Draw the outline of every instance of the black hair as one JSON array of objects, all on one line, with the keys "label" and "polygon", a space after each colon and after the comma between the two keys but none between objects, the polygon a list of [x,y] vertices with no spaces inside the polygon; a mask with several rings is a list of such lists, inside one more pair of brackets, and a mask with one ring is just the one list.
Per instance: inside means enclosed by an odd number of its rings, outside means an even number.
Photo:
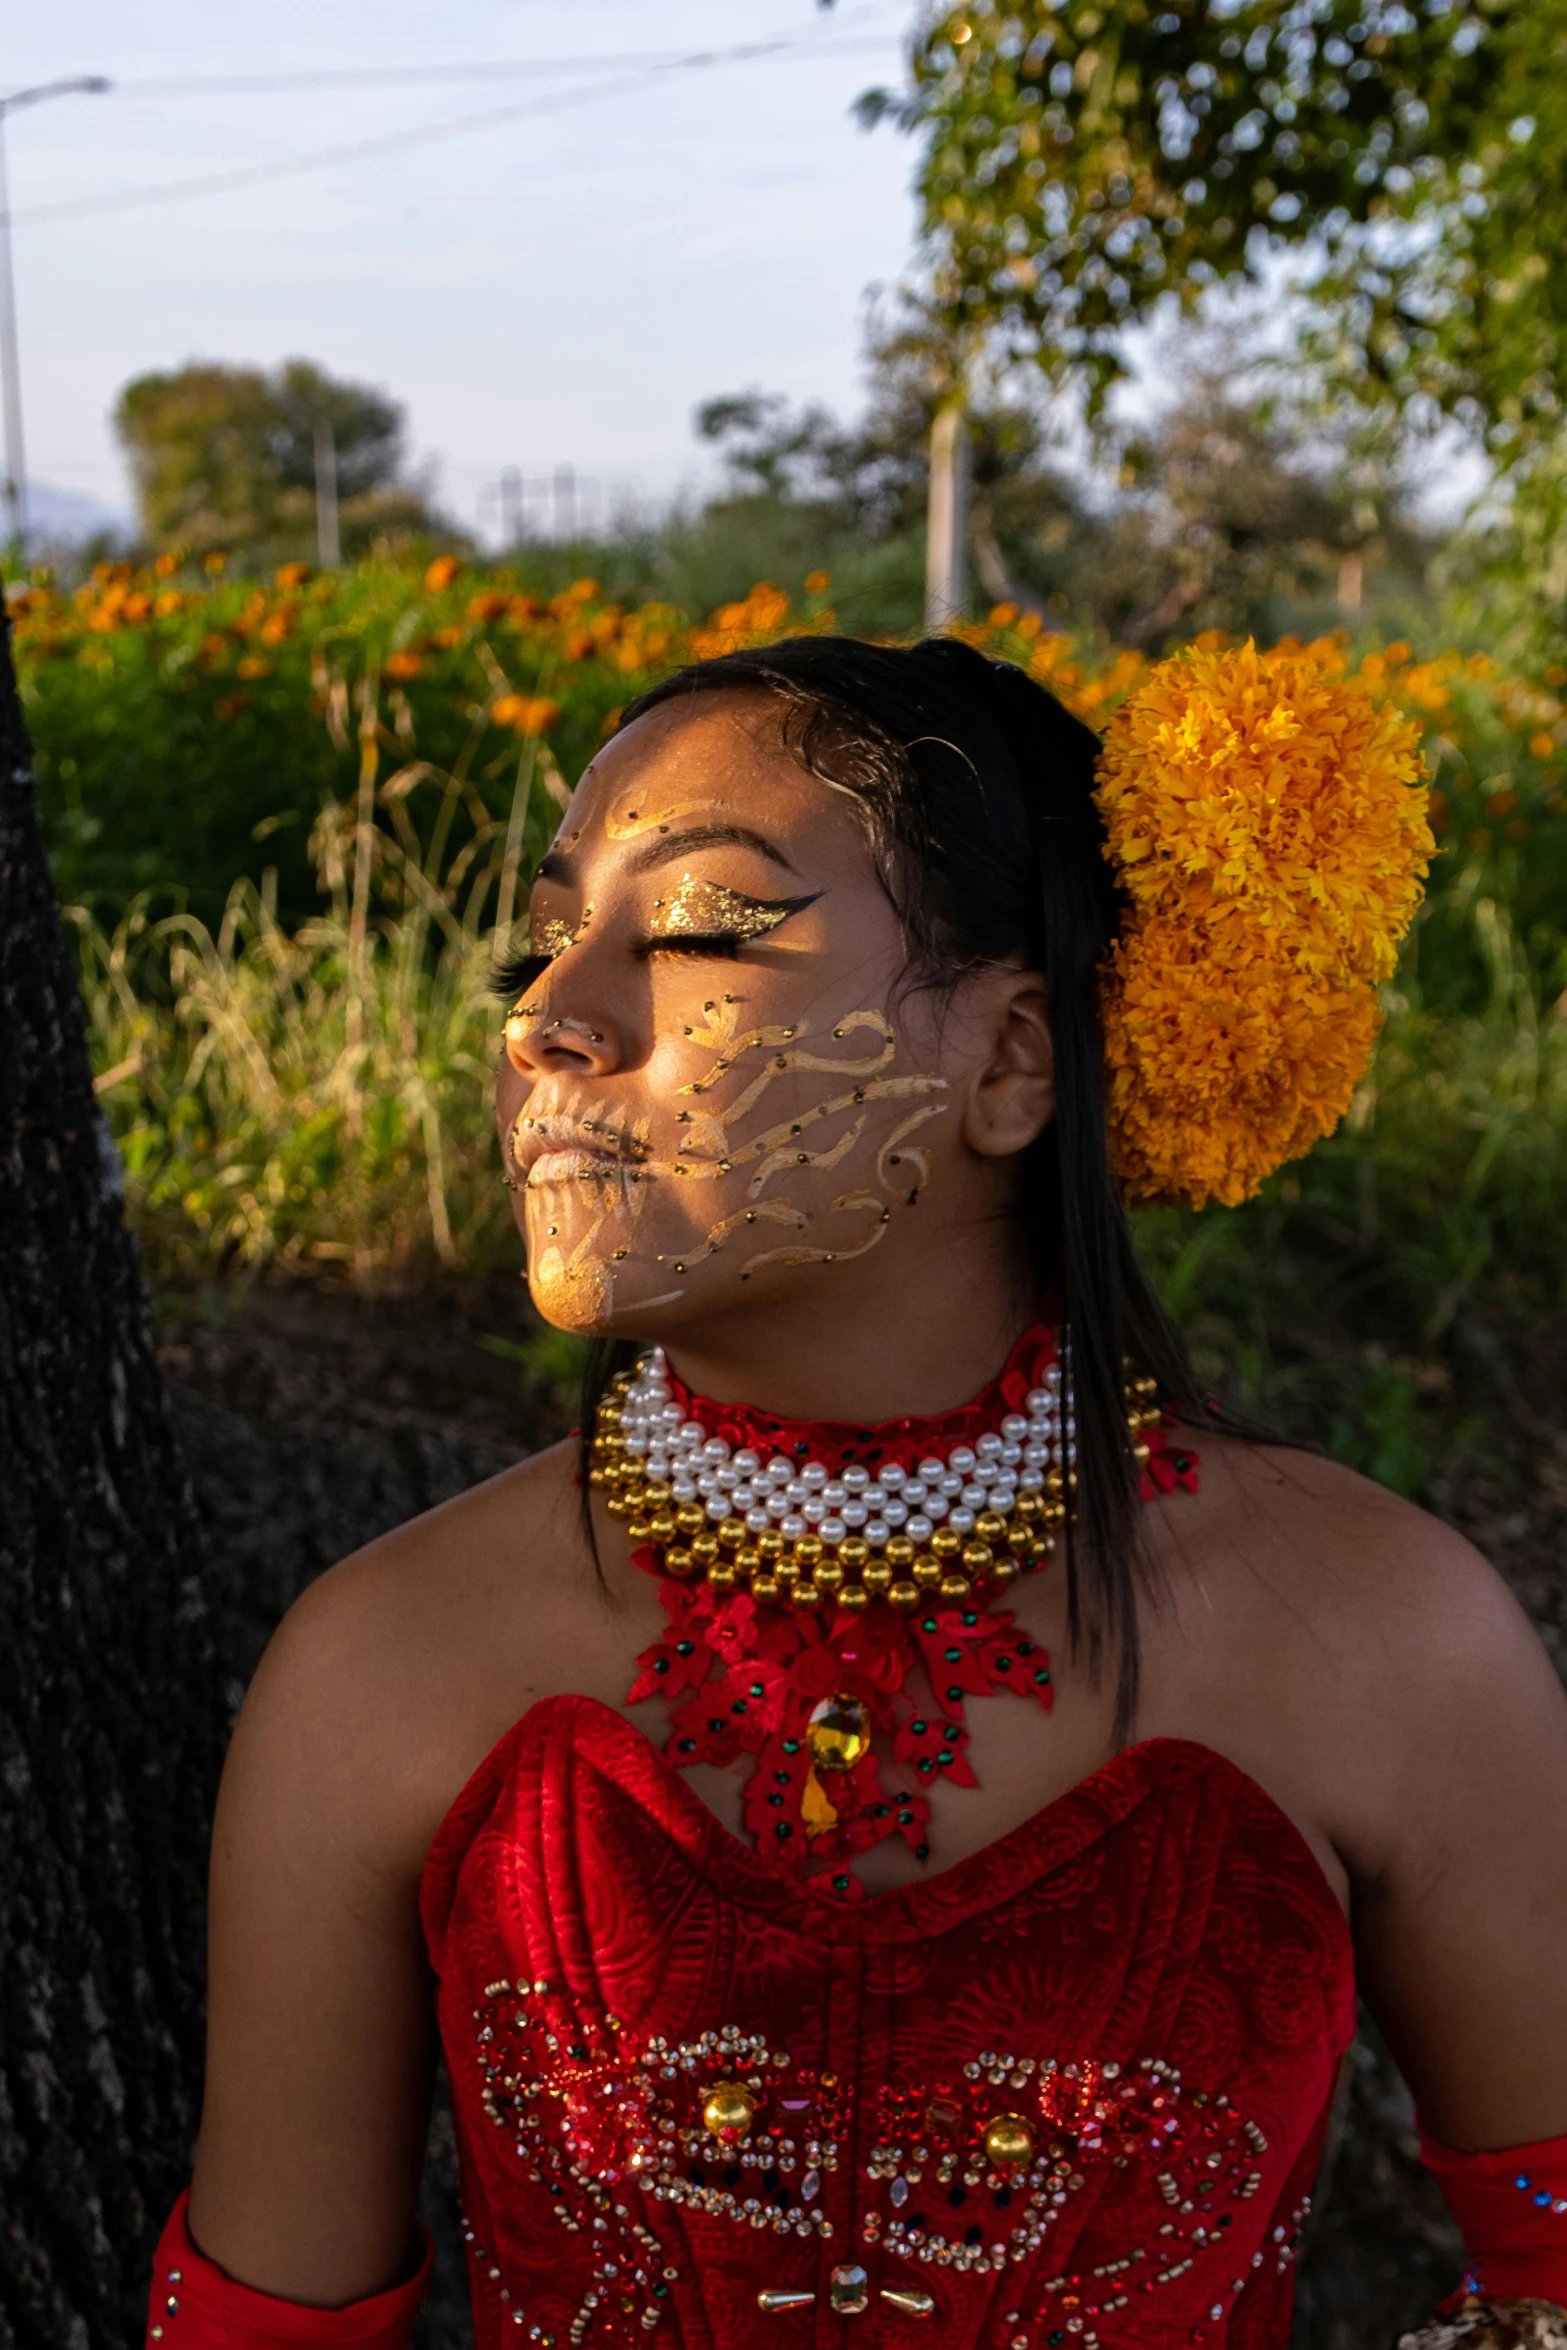
[{"label": "black hair", "polygon": [[[1017,665],[990,660],[956,638],[927,639],[905,649],[834,636],[803,636],[697,663],[671,675],[625,707],[621,723],[701,694],[735,690],[767,696],[779,712],[784,745],[804,769],[859,802],[882,879],[906,929],[912,983],[950,990],[971,967],[1019,957],[1045,976],[1055,1059],[1056,1113],[1024,1163],[1024,1205],[1036,1296],[1054,1294],[1070,1338],[1066,1375],[1076,1415],[1076,1491],[1065,1532],[1070,1634],[1096,1674],[1108,1655],[1119,1669],[1118,1735],[1130,1728],[1140,1679],[1139,1597],[1154,1577],[1139,1501],[1139,1464],[1125,1414],[1128,1377],[1152,1377],[1161,1402],[1183,1420],[1248,1437],[1263,1435],[1204,1398],[1186,1350],[1139,1260],[1110,1159],[1096,977],[1117,933],[1122,907],[1092,793],[1099,738]],[[584,1469],[598,1398],[635,1348],[603,1341],[592,1349],[584,1390]]]}]

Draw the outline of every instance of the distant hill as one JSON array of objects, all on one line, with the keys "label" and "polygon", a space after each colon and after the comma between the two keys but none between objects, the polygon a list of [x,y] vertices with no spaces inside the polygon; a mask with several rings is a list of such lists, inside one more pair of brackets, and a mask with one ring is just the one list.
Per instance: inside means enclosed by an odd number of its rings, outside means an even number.
[{"label": "distant hill", "polygon": [[106,532],[129,540],[135,530],[134,518],[129,509],[112,506],[88,494],[32,480],[28,485],[29,534],[35,546],[76,545]]}]

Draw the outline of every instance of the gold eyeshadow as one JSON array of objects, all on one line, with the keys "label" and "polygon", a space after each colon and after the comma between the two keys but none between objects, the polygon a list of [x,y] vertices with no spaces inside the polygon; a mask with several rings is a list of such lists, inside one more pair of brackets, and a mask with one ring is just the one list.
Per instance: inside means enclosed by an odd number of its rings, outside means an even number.
[{"label": "gold eyeshadow", "polygon": [[687,873],[668,897],[656,899],[650,933],[654,938],[717,935],[751,938],[762,936],[786,920],[793,907],[767,903],[711,881]]},{"label": "gold eyeshadow", "polygon": [[545,918],[530,922],[529,931],[530,947],[535,954],[554,959],[564,952],[573,944],[576,935],[566,923],[551,918]]}]

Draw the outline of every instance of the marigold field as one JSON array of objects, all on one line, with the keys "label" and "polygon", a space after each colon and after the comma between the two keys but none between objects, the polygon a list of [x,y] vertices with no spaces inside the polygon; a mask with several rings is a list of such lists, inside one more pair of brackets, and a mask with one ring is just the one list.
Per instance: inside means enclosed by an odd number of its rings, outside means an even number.
[{"label": "marigold field", "polygon": [[[148,569],[103,565],[74,593],[37,581],[9,589],[16,652],[60,893],[78,937],[101,1104],[125,1163],[130,1207],[161,1278],[309,1274],[383,1286],[480,1277],[517,1257],[486,1106],[501,1011],[485,991],[495,939],[510,930],[569,788],[630,698],[678,662],[799,630],[834,628],[828,579],[815,574],[800,609],[766,583],[709,617],[605,601],[591,579],[542,601],[503,570],[381,559],[329,576],[289,564],[267,582],[183,571],[166,556]],[[1333,640],[1315,649],[1327,671],[1358,676],[1422,729],[1439,848],[1426,905],[1382,994],[1387,1016],[1374,1067],[1339,1131],[1242,1209],[1146,1213],[1142,1236],[1197,1341],[1248,1395],[1307,1418],[1325,1402],[1308,1348],[1280,1356],[1279,1317],[1353,1300],[1358,1328],[1381,1316],[1357,1396],[1340,1396],[1338,1448],[1411,1491],[1427,1476],[1413,1368],[1466,1316],[1559,1308],[1567,1262],[1556,1205],[1567,1164],[1567,673],[1500,675],[1483,656]],[[1056,636],[1006,605],[964,632],[987,652],[1020,662],[1090,721],[1103,724],[1144,673],[1140,654]]]}]

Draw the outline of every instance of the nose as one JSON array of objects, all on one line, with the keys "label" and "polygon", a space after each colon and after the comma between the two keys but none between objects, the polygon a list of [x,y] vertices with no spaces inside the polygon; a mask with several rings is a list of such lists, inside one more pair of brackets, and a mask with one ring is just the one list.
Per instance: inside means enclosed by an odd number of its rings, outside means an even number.
[{"label": "nose", "polygon": [[519,1004],[508,1016],[505,1026],[505,1048],[512,1067],[530,1082],[551,1073],[580,1078],[605,1075],[619,1064],[619,1053],[610,1023],[572,1014],[553,1012],[548,1005],[534,1008]]}]

